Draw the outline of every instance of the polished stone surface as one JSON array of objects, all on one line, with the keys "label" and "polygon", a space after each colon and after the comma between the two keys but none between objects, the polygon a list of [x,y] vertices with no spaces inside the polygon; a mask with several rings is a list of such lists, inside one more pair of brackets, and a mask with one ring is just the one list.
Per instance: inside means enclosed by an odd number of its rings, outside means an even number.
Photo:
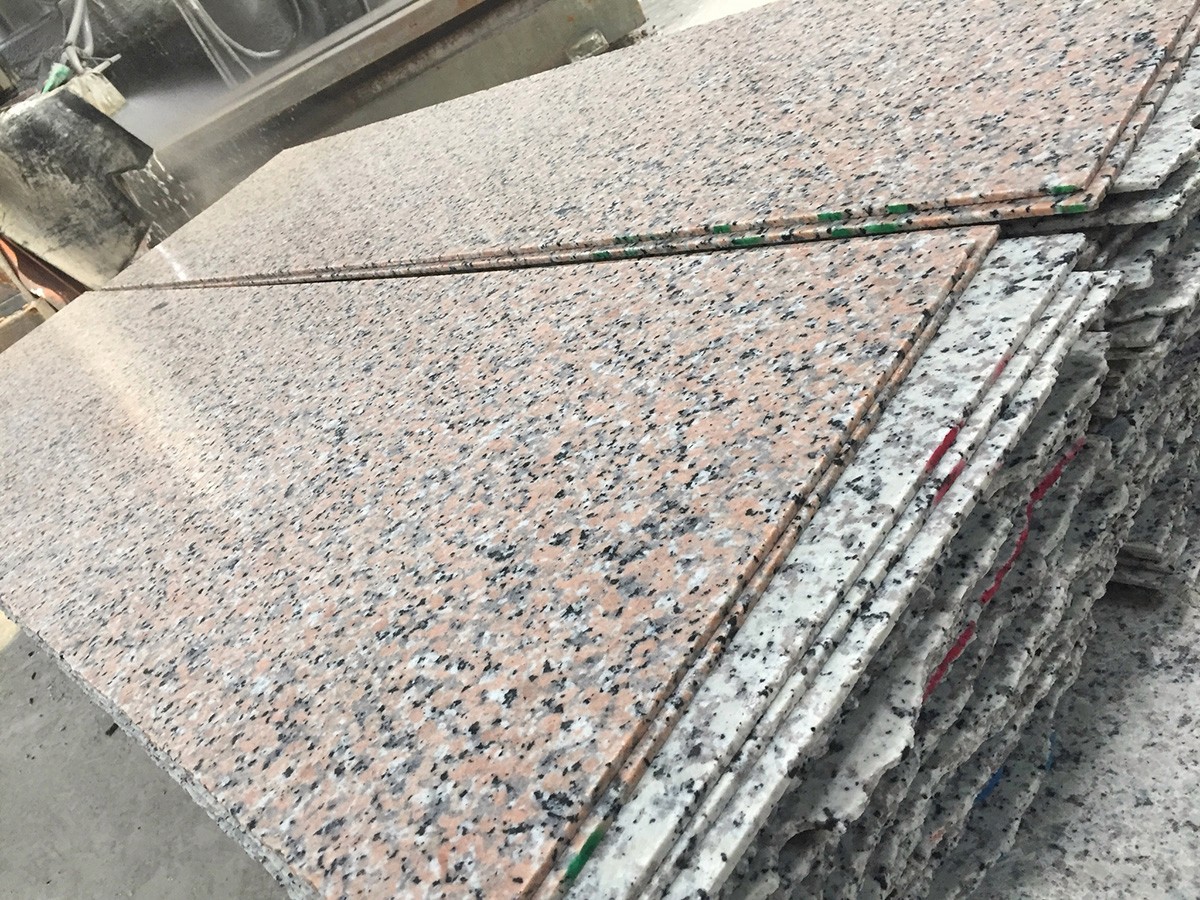
[{"label": "polished stone surface", "polygon": [[939,0],[851,6],[832,0],[776,4],[285,152],[215,206],[137,263],[117,281],[125,285],[302,273],[325,277],[345,268],[420,272],[422,266],[466,266],[597,247],[615,255],[658,236],[692,240],[691,247],[737,242],[732,237],[781,228],[793,239],[853,234],[853,223],[882,217],[873,228],[894,229],[1032,215],[1094,207],[1107,183],[1104,167],[1143,105],[1195,9],[1195,0],[1060,0],[1038,3],[998,0],[962,5]]},{"label": "polished stone surface", "polygon": [[235,833],[278,874],[331,896],[436,889],[489,897],[534,886],[698,654],[707,647],[765,556],[877,396],[926,341],[956,283],[988,251],[993,228],[658,260],[400,281],[90,295],[0,357],[0,380],[6,392],[0,459],[35,454],[40,465],[4,468],[0,507],[8,538],[0,551],[0,600]]},{"label": "polished stone surface", "polygon": [[[1051,340],[1053,318],[1042,329],[1040,350],[1022,346],[1045,309],[1053,305],[1057,318],[1069,318],[1085,292],[1053,304],[1082,242],[1077,236],[1006,241],[997,245],[805,531],[713,674],[709,677],[614,823],[576,887],[577,895],[595,898],[633,894],[654,871],[676,871],[672,860],[661,859],[698,809],[712,805],[711,789],[753,764],[762,746],[743,745],[753,727],[758,744],[771,738],[765,715],[779,705],[784,686],[802,664],[815,676],[821,652],[838,645],[843,634],[827,622],[838,605],[850,606],[858,585],[871,579],[863,571],[875,556],[894,561],[924,522],[939,487],[962,459],[971,456],[1001,408],[1004,394],[995,384],[1000,369],[1015,386]],[[739,811],[771,802],[762,785],[738,807]],[[828,683],[840,683],[846,666],[829,674]],[[895,527],[898,535],[889,547],[880,547]]]}]

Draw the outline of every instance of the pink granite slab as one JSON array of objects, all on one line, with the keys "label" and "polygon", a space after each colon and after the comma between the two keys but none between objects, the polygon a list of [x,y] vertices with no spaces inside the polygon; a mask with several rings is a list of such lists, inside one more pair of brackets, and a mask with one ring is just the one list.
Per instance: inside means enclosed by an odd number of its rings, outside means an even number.
[{"label": "pink granite slab", "polygon": [[836,0],[790,0],[285,152],[219,203],[140,261],[118,281],[122,285],[276,276],[331,277],[344,268],[419,271],[424,266],[602,248],[606,252],[659,239],[714,238],[805,226],[801,236],[841,236],[842,222],[891,216],[872,225],[877,231],[914,227],[905,217],[929,210],[934,225],[961,208],[989,220],[1096,206],[1107,184],[1093,184],[1194,14],[1196,0],[994,0],[966,5],[940,0],[848,5]]},{"label": "pink granite slab", "polygon": [[953,284],[989,249],[995,229],[967,229],[743,253],[422,279],[262,288],[91,294],[1,356],[0,519],[0,604],[63,658],[64,664],[295,891],[331,896],[514,896],[535,887],[751,578],[874,400],[945,306]]}]

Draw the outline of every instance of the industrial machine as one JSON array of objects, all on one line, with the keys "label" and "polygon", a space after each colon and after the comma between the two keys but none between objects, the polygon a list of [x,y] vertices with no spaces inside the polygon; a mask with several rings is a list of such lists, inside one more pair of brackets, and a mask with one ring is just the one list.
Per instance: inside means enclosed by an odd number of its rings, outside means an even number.
[{"label": "industrial machine", "polygon": [[13,282],[44,315],[115,276],[141,249],[164,238],[282,149],[551,68],[615,46],[646,21],[637,0],[0,0],[0,282]]}]

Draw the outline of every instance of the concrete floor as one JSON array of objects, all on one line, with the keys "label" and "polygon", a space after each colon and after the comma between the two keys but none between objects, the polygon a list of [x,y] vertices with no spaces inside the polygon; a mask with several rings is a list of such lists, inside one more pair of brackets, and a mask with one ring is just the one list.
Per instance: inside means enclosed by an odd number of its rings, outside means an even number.
[{"label": "concrete floor", "polygon": [[197,900],[220,897],[234,900],[268,900],[285,894],[259,864],[224,834],[199,806],[90,700],[31,639],[0,616],[0,720],[4,738],[0,743],[0,900],[66,900],[70,898],[143,898],[147,900]]}]

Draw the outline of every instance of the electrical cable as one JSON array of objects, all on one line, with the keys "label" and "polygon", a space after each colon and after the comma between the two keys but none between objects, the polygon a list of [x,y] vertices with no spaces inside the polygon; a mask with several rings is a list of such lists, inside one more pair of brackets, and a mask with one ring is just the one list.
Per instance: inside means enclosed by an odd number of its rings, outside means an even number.
[{"label": "electrical cable", "polygon": [[304,6],[297,0],[288,0],[295,19],[295,26],[292,34],[281,47],[271,50],[259,50],[242,44],[226,32],[202,4],[201,0],[174,0],[175,5],[222,80],[230,86],[235,86],[241,79],[234,71],[234,66],[241,69],[249,76],[255,74],[250,63],[274,60],[283,57],[304,34],[306,21],[305,8],[319,28],[320,18],[310,0],[306,0]]}]

